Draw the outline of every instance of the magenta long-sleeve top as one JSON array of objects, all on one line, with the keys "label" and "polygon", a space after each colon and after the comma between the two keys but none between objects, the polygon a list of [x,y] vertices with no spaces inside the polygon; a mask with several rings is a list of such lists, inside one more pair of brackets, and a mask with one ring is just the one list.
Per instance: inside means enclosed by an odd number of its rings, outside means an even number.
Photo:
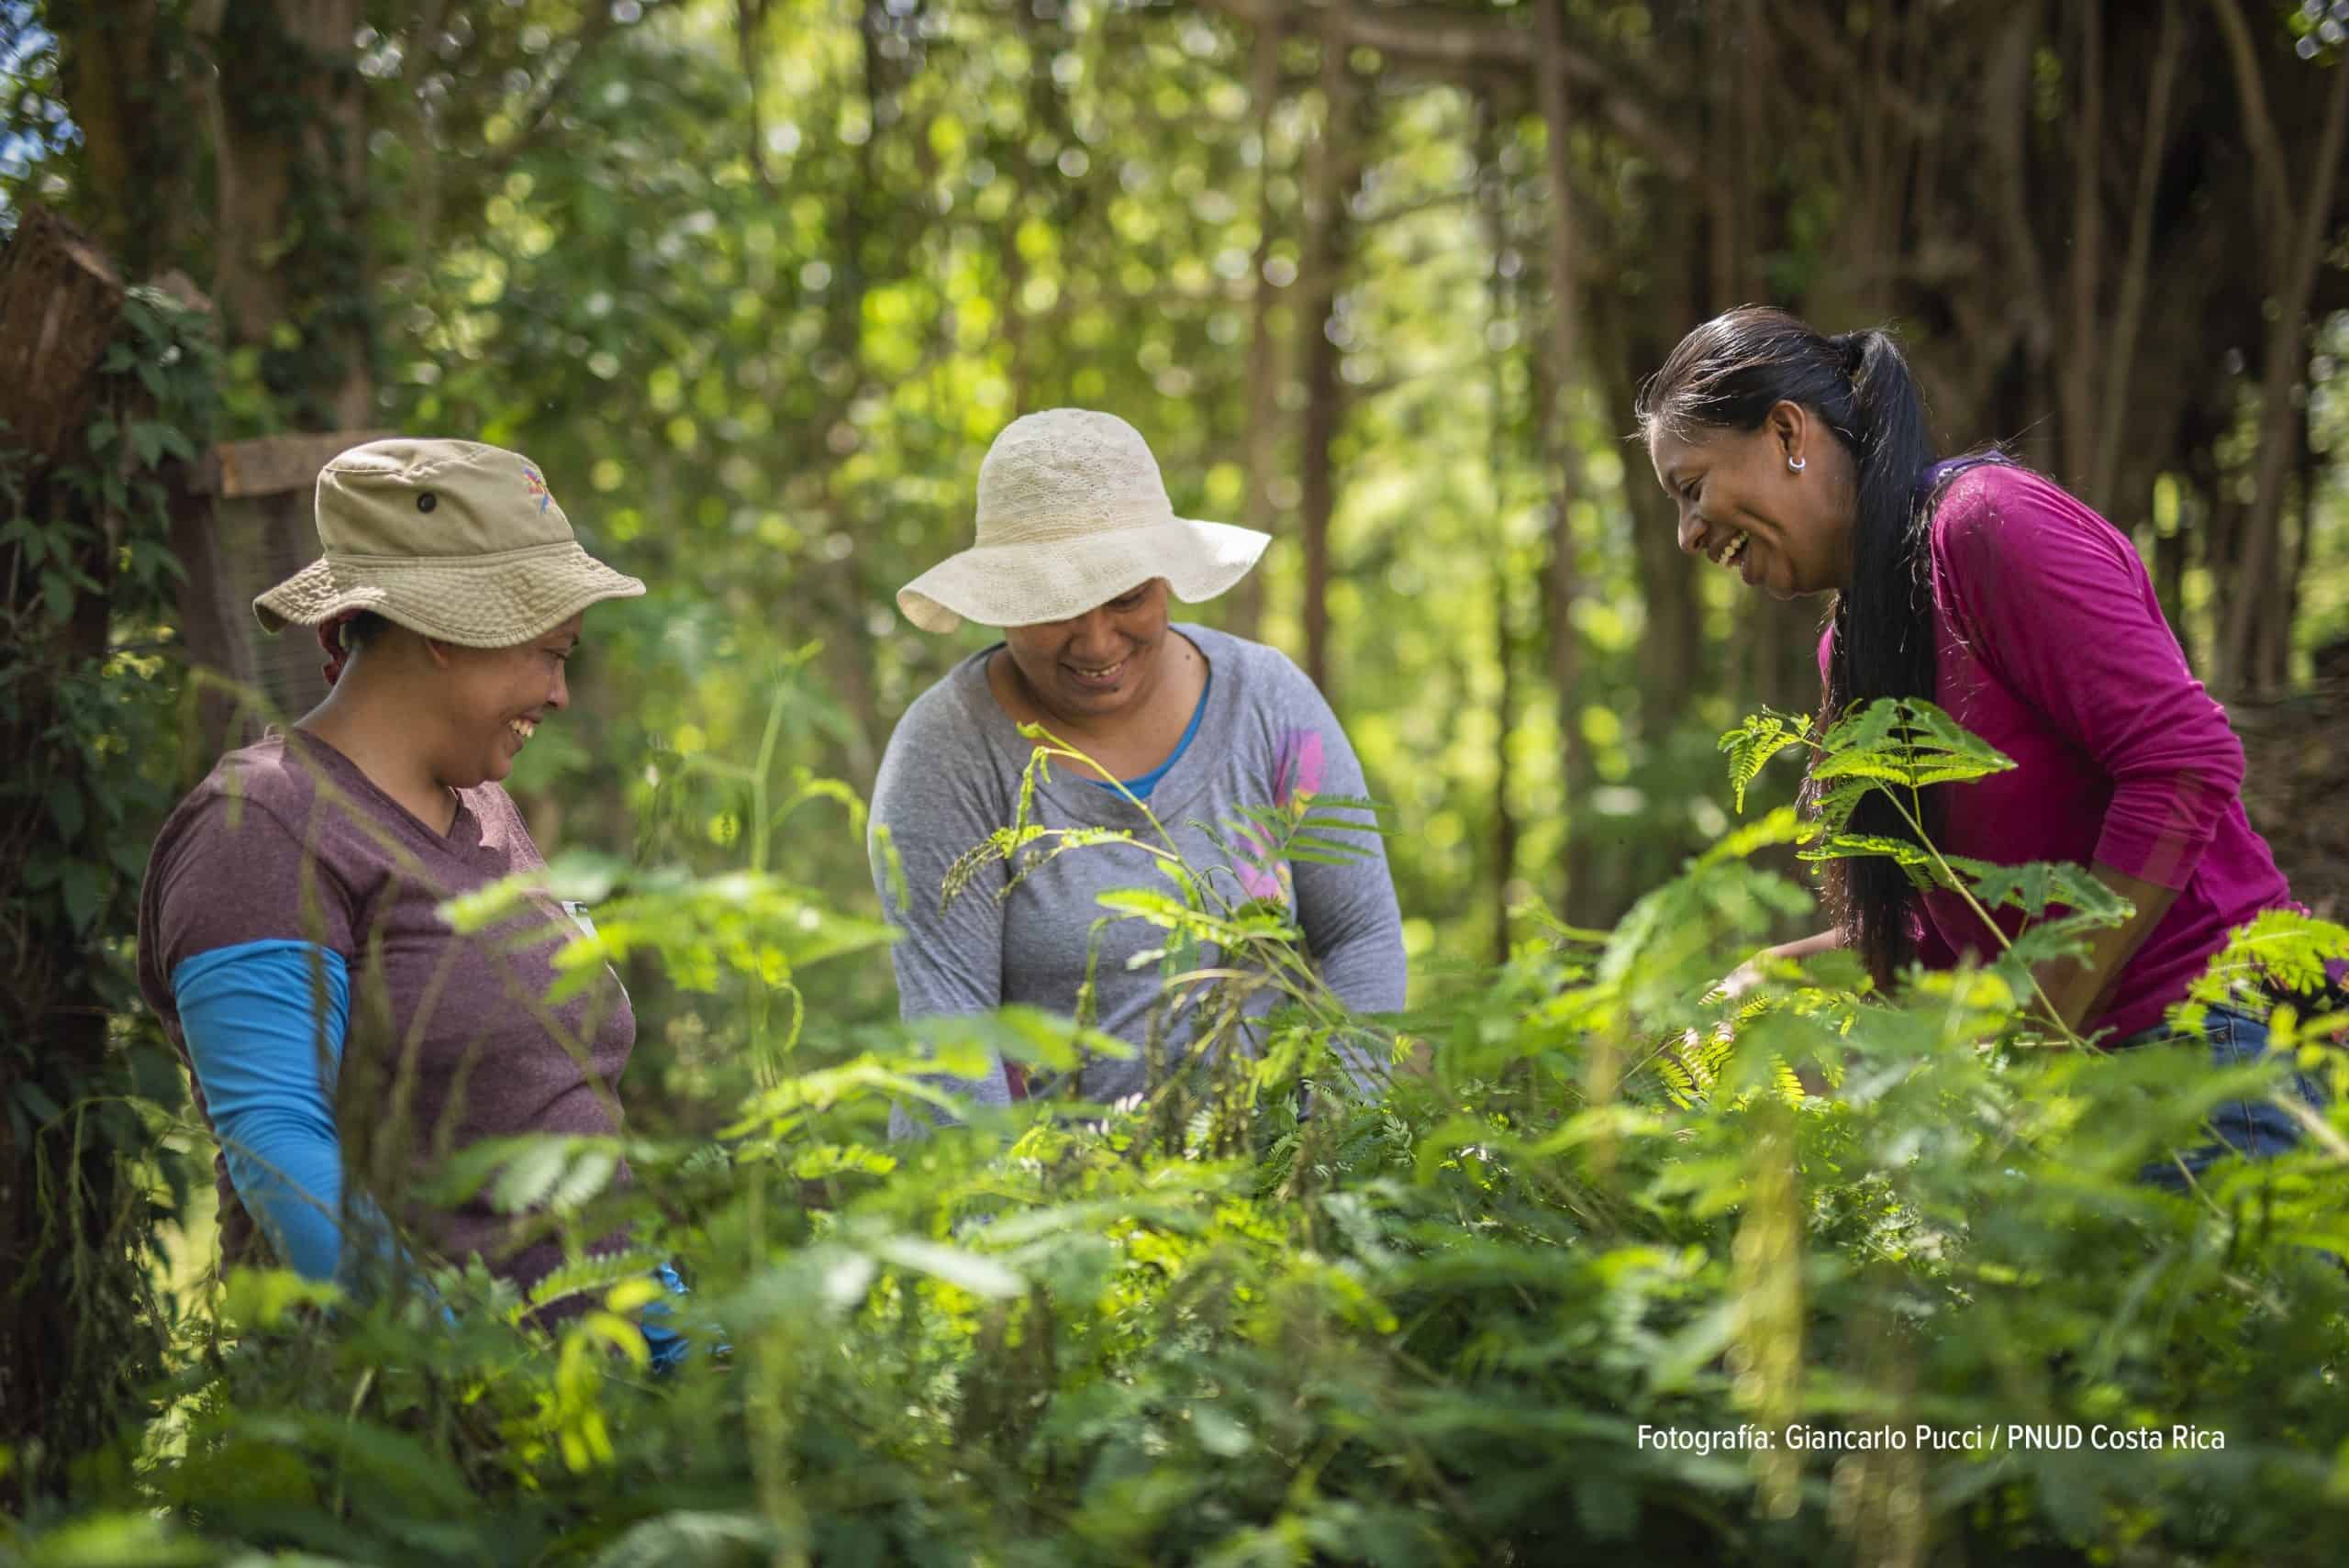
[{"label": "magenta long-sleeve top", "polygon": [[[2176,899],[2123,967],[2109,1009],[2087,1025],[2109,1039],[2126,1039],[2158,1026],[2239,924],[2292,901],[2266,842],[2249,825],[2240,796],[2244,754],[2222,707],[2193,675],[2134,547],[2113,525],[2045,478],[2017,466],[1990,461],[1965,468],[1943,488],[1930,528],[1939,662],[1937,702],[1960,723],[2016,762],[2015,768],[1945,790],[1943,851],[2005,865],[2046,860],[2102,867],[2177,893]],[[1977,916],[1954,893],[1922,895],[1920,959],[1938,968],[1993,946]],[[2021,925],[2020,911],[1999,912],[2009,935]],[[1832,628],[1820,645],[1823,669],[1831,648]]]}]

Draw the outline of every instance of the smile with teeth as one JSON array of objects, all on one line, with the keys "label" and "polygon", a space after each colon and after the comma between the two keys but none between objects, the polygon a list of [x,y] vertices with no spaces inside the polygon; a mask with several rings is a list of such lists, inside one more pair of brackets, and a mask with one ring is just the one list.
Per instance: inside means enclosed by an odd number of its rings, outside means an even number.
[{"label": "smile with teeth", "polygon": [[1741,529],[1726,546],[1714,554],[1712,558],[1717,564],[1724,567],[1734,566],[1743,555],[1749,542],[1749,536]]},{"label": "smile with teeth", "polygon": [[1121,672],[1125,661],[1121,659],[1116,662],[1107,666],[1093,668],[1073,664],[1068,666],[1082,678],[1090,681],[1106,683],[1113,680]]},{"label": "smile with teeth", "polygon": [[535,720],[518,717],[508,721],[508,728],[518,738],[519,741],[527,743],[534,733],[538,724]]}]

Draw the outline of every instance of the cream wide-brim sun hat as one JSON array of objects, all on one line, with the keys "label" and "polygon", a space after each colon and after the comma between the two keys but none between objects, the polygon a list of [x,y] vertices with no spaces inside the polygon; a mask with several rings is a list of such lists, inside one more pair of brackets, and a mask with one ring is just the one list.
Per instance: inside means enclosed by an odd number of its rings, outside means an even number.
[{"label": "cream wide-brim sun hat", "polygon": [[317,485],[316,517],[324,557],[252,600],[256,617],[271,634],[290,624],[313,626],[355,611],[370,611],[437,640],[479,648],[503,648],[530,641],[601,600],[642,595],[644,584],[605,566],[583,550],[537,465],[516,452],[466,440],[394,438],[347,450],[321,468]]},{"label": "cream wide-brim sun hat", "polygon": [[1021,417],[998,434],[983,462],[978,482],[975,543],[907,584],[896,595],[900,609],[914,625],[930,632],[952,632],[965,619],[995,628],[1039,624],[1076,617],[1162,576],[1176,598],[1193,604],[1224,594],[1257,563],[1271,538],[1259,530],[1175,517],[1155,459],[1135,428],[1109,414],[1063,407]]}]

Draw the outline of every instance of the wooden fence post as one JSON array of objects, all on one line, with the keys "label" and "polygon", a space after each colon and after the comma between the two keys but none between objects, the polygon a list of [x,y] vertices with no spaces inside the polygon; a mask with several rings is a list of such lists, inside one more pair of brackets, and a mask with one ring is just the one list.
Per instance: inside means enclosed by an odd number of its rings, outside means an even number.
[{"label": "wooden fence post", "polygon": [[172,547],[187,573],[181,592],[182,626],[190,662],[207,674],[198,708],[200,769],[223,751],[252,741],[265,725],[296,719],[322,698],[321,655],[310,636],[295,629],[273,639],[262,633],[251,609],[251,598],[318,557],[312,498],[318,471],[338,453],[387,433],[356,430],[276,436],[217,445],[207,453],[196,477],[197,501],[176,518]]}]

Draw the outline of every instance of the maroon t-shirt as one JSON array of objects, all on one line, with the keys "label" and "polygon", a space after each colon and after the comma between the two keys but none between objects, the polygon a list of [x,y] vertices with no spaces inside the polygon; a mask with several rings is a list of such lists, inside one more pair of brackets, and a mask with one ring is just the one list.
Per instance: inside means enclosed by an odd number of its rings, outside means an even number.
[{"label": "maroon t-shirt", "polygon": [[[451,830],[439,834],[388,796],[329,744],[297,729],[228,754],[166,820],[150,857],[139,912],[139,973],[142,992],[184,1057],[187,1055],[169,978],[185,959],[222,948],[275,940],[314,942],[341,956],[350,977],[351,1013],[338,1086],[337,1118],[350,1179],[452,1260],[474,1253],[525,1289],[561,1262],[561,1243],[545,1239],[516,1251],[505,1236],[512,1222],[481,1195],[455,1209],[426,1209],[402,1197],[413,1173],[431,1174],[454,1151],[483,1139],[518,1133],[611,1134],[622,1125],[615,1087],[633,1045],[635,1026],[627,994],[607,967],[581,993],[553,1004],[554,954],[578,929],[558,901],[535,892],[495,928],[460,937],[437,912],[443,900],[544,865],[510,797],[494,783],[462,791]],[[225,1255],[246,1255],[255,1229],[234,1195],[224,1158],[216,1163]]]}]

